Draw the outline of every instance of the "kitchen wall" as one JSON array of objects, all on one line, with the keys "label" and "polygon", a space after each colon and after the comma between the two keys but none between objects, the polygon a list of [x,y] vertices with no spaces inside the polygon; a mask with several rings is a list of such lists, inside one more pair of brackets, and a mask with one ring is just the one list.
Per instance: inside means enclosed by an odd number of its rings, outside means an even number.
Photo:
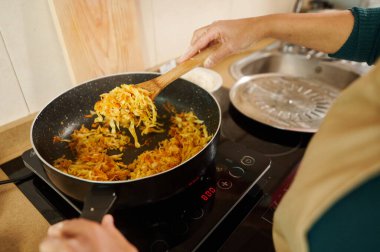
[{"label": "kitchen wall", "polygon": [[[8,124],[38,111],[56,96],[75,85],[67,58],[61,36],[53,20],[48,0],[0,0],[0,127]],[[288,12],[292,10],[293,0],[205,0],[136,0],[140,14],[140,24],[142,31],[142,47],[145,68],[157,65],[180,55],[186,50],[194,30],[199,27],[220,19],[240,18],[278,12]],[[106,4],[120,0],[99,0]],[[98,2],[92,0],[92,5]]]},{"label": "kitchen wall", "polygon": [[59,45],[46,0],[0,0],[0,126],[39,110],[53,97],[71,87],[72,85],[68,75],[67,68],[62,56],[62,51]]},{"label": "kitchen wall", "polygon": [[259,0],[198,0],[143,0],[139,2],[141,7],[143,24],[145,45],[148,51],[146,60],[148,65],[154,65],[183,54],[190,42],[194,30],[202,26],[207,25],[216,20],[241,18],[279,12],[291,12],[294,0],[284,0],[280,1],[272,0],[263,1]]}]

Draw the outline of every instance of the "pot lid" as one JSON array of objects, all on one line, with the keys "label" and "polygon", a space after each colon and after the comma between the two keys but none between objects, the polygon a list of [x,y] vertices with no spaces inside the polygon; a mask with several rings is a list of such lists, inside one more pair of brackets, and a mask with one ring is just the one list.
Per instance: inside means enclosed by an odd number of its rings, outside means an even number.
[{"label": "pot lid", "polygon": [[340,92],[340,90],[319,80],[287,75],[278,73],[267,73],[248,76],[245,76],[238,80],[230,90],[230,99],[232,103],[241,113],[250,118],[273,127],[292,131],[307,132],[316,132],[330,107]]}]

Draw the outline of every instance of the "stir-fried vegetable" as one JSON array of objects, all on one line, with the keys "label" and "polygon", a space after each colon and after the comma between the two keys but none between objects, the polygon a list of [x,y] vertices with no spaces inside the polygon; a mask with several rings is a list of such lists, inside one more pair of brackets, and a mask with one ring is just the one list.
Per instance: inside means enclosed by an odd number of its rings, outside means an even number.
[{"label": "stir-fried vegetable", "polygon": [[122,84],[121,86],[115,88],[109,92],[101,95],[101,100],[96,103],[94,107],[97,117],[95,121],[109,124],[114,134],[121,127],[127,128],[133,137],[136,148],[141,147],[135,129],[138,128],[141,130],[141,136],[153,132],[162,132],[161,124],[157,122],[157,110],[152,100],[149,96],[151,94],[147,90],[130,85]]},{"label": "stir-fried vegetable", "polygon": [[99,127],[96,129],[89,130],[83,126],[80,130],[76,130],[71,136],[71,140],[68,140],[56,138],[55,141],[60,141],[69,142],[69,145],[76,157],[74,161],[70,160],[63,156],[54,162],[55,167],[69,174],[83,178],[103,181],[133,179],[144,177],[165,171],[178,165],[195,155],[207,144],[211,137],[208,133],[206,127],[203,122],[197,118],[193,112],[175,114],[171,119],[172,124],[169,131],[170,138],[160,142],[158,147],[153,150],[149,150],[142,153],[130,164],[124,164],[121,160],[123,154],[113,155],[108,155],[107,151],[112,149],[125,150],[125,145],[129,143],[129,138],[121,134],[110,134],[108,129]]},{"label": "stir-fried vegetable", "polygon": [[132,171],[130,175],[132,179],[148,176],[167,170],[178,165],[197,154],[207,143],[211,137],[208,133],[206,127],[203,122],[197,118],[193,112],[189,112],[187,113],[181,113],[176,115],[171,118],[172,125],[169,131],[170,138],[164,140],[159,143],[159,147],[153,150],[146,151],[139,155],[135,161],[127,167]]},{"label": "stir-fried vegetable", "polygon": [[129,137],[119,133],[112,134],[108,127],[98,127],[95,129],[88,129],[82,125],[80,129],[73,132],[70,140],[61,139],[56,137],[53,141],[61,141],[68,142],[71,149],[76,158],[74,161],[68,159],[64,156],[54,161],[53,165],[57,168],[69,174],[83,178],[94,180],[124,180],[130,175],[126,165],[121,160],[122,154],[110,155],[106,152],[113,150],[123,151],[125,147],[130,141]]},{"label": "stir-fried vegetable", "polygon": [[[141,178],[168,170],[182,163],[197,154],[207,143],[211,138],[204,123],[192,112],[177,114],[172,106],[169,110],[173,115],[170,120],[171,124],[168,134],[169,138],[161,141],[155,149],[142,152],[130,165],[122,162],[123,153],[127,155],[127,146],[130,142],[130,138],[119,128],[123,127],[128,128],[134,139],[134,146],[140,148],[134,127],[138,127],[142,134],[148,134],[152,132],[162,132],[161,124],[157,123],[157,113],[156,108],[149,96],[148,91],[127,85],[122,85],[101,96],[101,100],[96,103],[94,107],[97,116],[91,130],[83,126],[79,130],[75,130],[69,139],[63,139],[59,137],[54,137],[53,142],[67,142],[75,157],[73,161],[63,156],[55,160],[53,166],[69,174],[90,180],[109,181]],[[109,154],[110,150],[119,152],[113,155]]]}]

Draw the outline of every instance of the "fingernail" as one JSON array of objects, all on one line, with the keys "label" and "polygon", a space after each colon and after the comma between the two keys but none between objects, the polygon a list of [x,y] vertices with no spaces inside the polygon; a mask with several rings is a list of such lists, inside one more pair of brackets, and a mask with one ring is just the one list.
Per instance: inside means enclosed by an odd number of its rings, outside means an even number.
[{"label": "fingernail", "polygon": [[177,59],[177,63],[181,63],[185,57],[186,54],[184,54]]},{"label": "fingernail", "polygon": [[63,227],[63,222],[60,222],[56,224],[49,227],[48,231],[48,235],[51,236],[56,236],[60,235],[62,227]]},{"label": "fingernail", "polygon": [[188,52],[182,55],[182,56],[177,59],[177,63],[181,63],[182,62],[187,58],[188,58]]},{"label": "fingernail", "polygon": [[209,58],[207,58],[204,63],[204,67],[209,68],[213,66],[213,60]]},{"label": "fingernail", "polygon": [[189,59],[191,55],[192,57],[196,52],[196,51],[193,46],[190,46],[186,51],[186,53],[185,53],[180,57],[178,61],[181,62],[187,59],[188,57]]}]

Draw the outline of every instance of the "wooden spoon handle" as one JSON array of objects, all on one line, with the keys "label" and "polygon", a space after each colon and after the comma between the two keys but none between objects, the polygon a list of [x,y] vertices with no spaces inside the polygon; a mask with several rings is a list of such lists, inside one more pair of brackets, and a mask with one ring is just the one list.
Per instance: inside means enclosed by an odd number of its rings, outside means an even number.
[{"label": "wooden spoon handle", "polygon": [[219,44],[214,44],[201,51],[197,54],[191,58],[183,62],[174,68],[163,74],[151,80],[138,84],[136,85],[149,90],[153,92],[152,97],[156,97],[161,90],[184,74],[196,67],[202,65],[205,59],[221,45]]},{"label": "wooden spoon handle", "polygon": [[165,87],[169,84],[180,77],[184,74],[196,67],[202,65],[203,63],[211,53],[215,51],[219,46],[220,45],[213,45],[209,47],[208,47],[197,54],[191,58],[183,62],[176,67],[172,69],[166,73],[156,78],[156,82],[162,90]]}]

